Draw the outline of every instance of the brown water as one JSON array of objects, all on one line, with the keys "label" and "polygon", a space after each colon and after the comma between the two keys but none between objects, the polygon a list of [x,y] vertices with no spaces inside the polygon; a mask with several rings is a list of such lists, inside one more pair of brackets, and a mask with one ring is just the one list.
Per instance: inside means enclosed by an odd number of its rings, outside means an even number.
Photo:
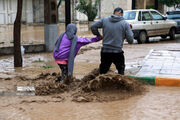
[{"label": "brown water", "polygon": [[[180,120],[180,98],[179,94],[180,88],[178,87],[164,87],[146,86],[149,92],[145,92],[143,95],[131,97],[123,100],[110,102],[101,102],[79,103],[73,102],[69,100],[62,101],[61,96],[57,96],[53,99],[52,96],[41,97],[43,96],[20,97],[14,96],[4,97],[0,97],[0,120],[41,120],[106,120]],[[24,54],[24,67],[21,69],[13,69],[13,56],[0,57],[0,91],[12,90],[17,84],[23,84],[27,81],[16,80],[1,80],[1,77],[11,77],[20,75],[31,76],[31,77],[41,73],[42,72],[58,72],[59,70],[58,66],[54,62],[52,57],[52,53],[44,53],[40,54]],[[125,45],[124,48],[126,60],[126,63],[132,62],[136,63],[141,62],[151,49],[165,50],[169,49],[174,50],[179,50],[180,43],[178,41],[166,41],[154,43],[138,45],[137,44],[131,45]],[[91,49],[77,56],[75,62],[75,70],[74,72],[76,77],[80,78],[92,70],[92,69],[97,68],[100,62],[100,49]],[[87,47],[92,47],[98,48],[102,43],[96,43],[91,45]],[[52,68],[46,69],[41,66],[48,65],[54,66]],[[41,62],[34,62],[39,60],[40,58]],[[114,66],[110,69],[115,70]]]},{"label": "brown water", "polygon": [[42,118],[58,120],[58,119],[69,120],[93,120],[146,120],[179,120],[180,118],[180,101],[179,92],[180,88],[160,87],[151,87],[153,86],[149,87],[149,91],[144,95],[130,98],[125,100],[118,101],[105,103],[74,103],[70,102],[60,103],[50,103],[41,105],[34,103],[30,105],[33,109],[30,113],[30,117],[31,115],[33,119],[40,119]]},{"label": "brown water", "polygon": [[[144,94],[144,95],[133,97],[123,100],[110,102],[77,103],[68,101],[62,102],[58,102],[58,100],[51,99],[47,97],[23,97],[19,98],[13,97],[4,97],[0,99],[5,104],[1,103],[0,119],[5,120],[19,120],[24,119],[41,120],[60,120],[58,119],[67,120],[106,120],[180,120],[180,101],[179,92],[180,88],[174,87],[156,87],[150,86],[146,88],[150,91]],[[29,101],[31,102],[25,102],[25,100]]]}]

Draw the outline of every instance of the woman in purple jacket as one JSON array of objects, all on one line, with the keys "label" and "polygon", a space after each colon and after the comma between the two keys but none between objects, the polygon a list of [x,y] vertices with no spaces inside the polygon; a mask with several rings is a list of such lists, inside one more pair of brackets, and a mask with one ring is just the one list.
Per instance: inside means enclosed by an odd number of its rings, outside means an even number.
[{"label": "woman in purple jacket", "polygon": [[56,62],[60,68],[62,72],[61,76],[61,80],[59,81],[62,81],[68,76],[72,77],[73,75],[73,73],[74,59],[81,47],[88,44],[89,43],[96,42],[102,39],[102,36],[99,36],[92,38],[91,39],[78,37],[76,36],[77,28],[75,25],[76,24],[68,24],[66,30],[66,32],[62,33],[57,39],[55,45],[54,51],[53,52],[53,56]]}]

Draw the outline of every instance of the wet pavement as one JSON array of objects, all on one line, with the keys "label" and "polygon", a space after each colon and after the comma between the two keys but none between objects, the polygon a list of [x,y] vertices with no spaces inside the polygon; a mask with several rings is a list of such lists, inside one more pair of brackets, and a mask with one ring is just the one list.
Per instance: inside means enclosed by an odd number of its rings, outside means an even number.
[{"label": "wet pavement", "polygon": [[180,49],[178,50],[151,50],[150,52],[145,58],[142,63],[142,67],[138,73],[135,75],[140,76],[155,76],[169,78],[180,78]]}]

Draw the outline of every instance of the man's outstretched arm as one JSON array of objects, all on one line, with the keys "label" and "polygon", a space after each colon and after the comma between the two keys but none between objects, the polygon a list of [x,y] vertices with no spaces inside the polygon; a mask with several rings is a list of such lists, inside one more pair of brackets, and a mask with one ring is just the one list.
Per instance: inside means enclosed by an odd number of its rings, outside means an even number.
[{"label": "man's outstretched arm", "polygon": [[103,23],[103,19],[99,19],[101,20],[94,22],[91,26],[91,30],[94,35],[101,36],[101,35],[98,30],[98,28],[102,28]]}]

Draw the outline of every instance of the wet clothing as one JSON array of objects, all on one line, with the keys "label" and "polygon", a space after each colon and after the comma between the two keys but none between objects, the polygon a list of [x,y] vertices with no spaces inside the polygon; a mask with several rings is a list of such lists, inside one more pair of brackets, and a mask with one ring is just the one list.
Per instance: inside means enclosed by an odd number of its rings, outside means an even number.
[{"label": "wet clothing", "polygon": [[125,62],[124,53],[123,51],[119,53],[107,53],[101,52],[101,59],[100,70],[100,74],[106,74],[108,72],[111,65],[113,63],[115,64],[117,71],[118,69],[118,74],[124,75],[125,65],[124,60]]},{"label": "wet clothing", "polygon": [[123,17],[114,14],[113,16],[103,18],[93,24],[92,23],[91,29],[93,34],[99,36],[100,34],[98,30],[98,28],[102,28],[103,30],[103,43],[102,41],[103,46],[101,50],[101,56],[100,73],[102,74],[107,73],[112,63],[114,63],[115,64],[119,74],[124,74],[125,65],[124,56],[122,48],[123,48],[124,39],[127,39],[128,43],[133,43],[133,33],[128,22],[125,21]]},{"label": "wet clothing", "polygon": [[59,64],[67,65],[68,63],[68,61],[66,60],[55,60],[56,63]]},{"label": "wet clothing", "polygon": [[[56,59],[54,60],[68,60],[70,49],[71,43],[72,41],[67,38],[66,34],[65,34],[61,42],[59,49],[59,51],[55,51],[54,49],[53,53],[53,57]],[[92,39],[78,37],[77,42],[76,48],[75,50],[75,54],[74,58],[76,56],[78,52],[81,47],[90,43],[96,42],[100,40],[100,37],[96,37],[90,38]]]},{"label": "wet clothing", "polygon": [[61,71],[62,75],[61,73],[61,77],[60,81],[63,81],[66,77],[68,74],[68,67],[66,63],[66,65],[64,64],[58,64],[59,68],[60,66]]},{"label": "wet clothing", "polygon": [[[59,50],[60,45],[65,34],[66,34],[67,38],[70,40],[71,40],[70,50],[69,54],[68,59],[69,60],[67,64],[68,64],[68,75],[71,76],[73,75],[74,59],[76,49],[77,39],[78,39],[76,35],[77,30],[77,26],[76,28],[75,24],[68,24],[66,30],[66,32],[61,34],[57,40],[56,39],[55,47],[55,51],[58,52]],[[64,61],[60,61],[58,62],[62,62]]]},{"label": "wet clothing", "polygon": [[[74,27],[77,27],[73,24],[69,24],[67,27],[66,32],[61,34],[57,39],[55,45],[55,47],[53,51],[53,56],[55,60],[55,62],[59,65],[67,65],[68,73],[67,75],[72,77],[74,64],[74,59],[78,52],[81,47],[89,43],[96,42],[100,40],[100,37],[95,37],[90,39],[86,38],[77,37],[75,34],[77,29]],[[62,68],[61,70],[63,71]]]},{"label": "wet clothing", "polygon": [[129,43],[133,43],[133,38],[134,40],[132,29],[131,31],[129,23],[125,21],[123,17],[117,15],[113,15],[110,17],[103,18],[93,24],[92,25],[91,27],[92,33],[99,36],[100,34],[98,30],[98,28],[103,28],[103,48],[106,49],[106,48],[109,49],[122,51],[124,40],[126,38],[128,42]]}]

